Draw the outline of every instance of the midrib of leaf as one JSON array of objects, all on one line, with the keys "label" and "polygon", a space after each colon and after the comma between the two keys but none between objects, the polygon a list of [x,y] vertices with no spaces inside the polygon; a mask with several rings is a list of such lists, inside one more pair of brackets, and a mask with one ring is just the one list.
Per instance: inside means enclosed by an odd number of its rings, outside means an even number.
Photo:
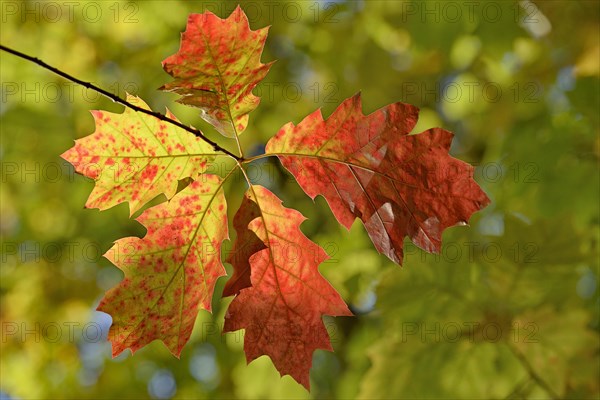
[{"label": "midrib of leaf", "polygon": [[134,159],[159,159],[174,158],[187,157],[189,158],[203,156],[217,156],[221,154],[209,153],[192,153],[190,154],[179,154],[171,155],[153,156],[149,155],[139,156],[109,155],[92,155],[88,157],[98,156],[104,158],[114,158],[123,159],[127,158]]},{"label": "midrib of leaf", "polygon": [[389,237],[390,235],[388,229],[380,214],[379,215],[379,210],[375,205],[373,201],[366,190],[353,169],[351,167],[347,168],[349,169],[353,176],[355,180],[358,184],[368,200],[374,212],[377,216],[379,220],[384,228]]},{"label": "midrib of leaf", "polygon": [[[255,203],[257,204],[263,224],[264,229],[267,243],[268,244],[267,248],[269,249],[268,253],[269,253],[270,264],[275,268],[275,263],[271,247],[271,240],[269,236],[269,231],[263,211],[253,186],[248,179],[249,186],[255,199]],[[275,269],[273,270],[276,282],[278,293],[285,305],[289,308],[283,297],[280,286],[278,277]],[[257,286],[262,280],[262,276],[261,279],[257,282]],[[246,175],[244,170],[245,177]]]},{"label": "midrib of leaf", "polygon": [[[260,159],[275,156],[306,158],[311,158],[320,159],[325,161],[339,163],[350,167],[354,167],[365,170],[405,186],[418,190],[439,194],[439,193],[428,188],[419,186],[416,186],[389,176],[381,172],[366,166],[329,157],[310,154],[294,153],[267,153],[245,159],[242,163],[248,163]],[[475,200],[458,194],[453,194],[454,197],[470,200]]]},{"label": "midrib of leaf", "polygon": [[[270,245],[271,245],[268,231],[265,219],[256,194],[252,185],[248,179],[249,185],[255,199],[257,205],[259,209],[265,232],[266,239],[269,246],[267,246],[270,260],[270,265],[274,266],[274,261]],[[275,277],[276,284],[277,290],[277,295],[274,299],[268,312],[266,320],[270,320],[274,309],[277,302],[277,298],[280,297],[287,309],[289,307],[283,297],[279,283],[277,272],[273,266],[273,273]],[[260,324],[262,325],[259,336],[256,341],[258,342],[262,339],[264,332],[266,324]],[[262,275],[256,285],[257,287],[266,273],[266,268]]]},{"label": "midrib of leaf", "polygon": [[269,153],[265,154],[246,159],[245,162],[247,163],[255,160],[264,158],[272,156],[276,156],[306,158],[312,158],[330,162],[340,163],[349,167],[354,167],[365,170],[384,177],[385,178],[399,183],[403,185],[417,189],[427,190],[427,188],[418,187],[391,177],[369,167],[362,165],[329,157],[322,156],[310,154],[294,153]]},{"label": "midrib of leaf", "polygon": [[[257,196],[253,186],[246,173],[242,166],[240,164],[240,168],[243,174],[246,179],[253,196],[260,212],[260,216],[263,222],[263,225],[268,246],[267,245],[270,261],[270,265],[273,269],[273,274],[275,278],[277,291],[277,295],[274,300],[268,313],[267,317],[267,321],[271,318],[275,305],[277,301],[277,297],[280,297],[283,303],[286,307],[286,309],[291,310],[284,297],[280,286],[279,279],[277,273],[271,247],[271,242],[269,236],[269,232],[264,215]],[[264,324],[261,329],[257,342],[261,339],[264,333],[265,328]],[[258,286],[262,280],[266,272],[266,268],[265,271],[255,286]]]},{"label": "midrib of leaf", "polygon": [[[254,190],[252,190],[256,200],[256,203],[261,213],[261,217],[268,242],[270,245],[270,240],[269,235],[274,236],[286,242],[294,244],[295,243],[273,232],[268,230],[266,222],[264,215],[270,215],[280,217],[279,215],[266,212],[261,208],[256,196]],[[299,281],[306,287],[316,293],[320,297],[324,298],[320,293],[310,286],[305,283],[302,279],[276,263],[272,257],[271,246],[268,246],[271,263],[275,268],[280,270],[285,273],[295,278]],[[261,282],[264,275],[264,273],[255,285],[258,286]],[[277,280],[277,286],[280,294],[281,293],[279,283]]]},{"label": "midrib of leaf", "polygon": [[231,108],[225,83],[219,65],[216,60],[212,52],[212,49],[209,44],[203,29],[200,29],[201,33],[210,57],[216,68],[221,86],[221,89],[224,95],[227,106],[227,113],[229,117],[230,122],[233,128],[234,136],[241,157],[243,158],[243,150],[242,150],[236,126],[231,113]]},{"label": "midrib of leaf", "polygon": [[[319,297],[323,298],[323,296],[314,289],[308,285],[299,277],[285,269],[275,263],[271,247],[271,240],[269,237],[270,232],[264,214],[279,216],[275,214],[270,214],[264,211],[260,205],[259,201],[253,186],[245,171],[240,164],[239,167],[245,177],[259,210],[265,233],[266,240],[269,245],[267,247],[269,255],[270,265],[273,269],[273,274],[275,278],[277,290],[277,294],[268,312],[266,320],[270,319],[276,303],[277,301],[277,297],[280,297],[288,312],[291,312],[297,315],[300,315],[288,305],[282,293],[277,272],[277,268],[296,279],[306,287],[316,293]],[[259,336],[256,340],[258,342],[264,334],[265,326],[262,326]],[[252,286],[258,286],[261,282],[266,272],[266,268],[265,271],[255,285],[253,282]],[[283,239],[288,242],[291,243],[288,239]],[[279,235],[274,235],[282,239]]]}]

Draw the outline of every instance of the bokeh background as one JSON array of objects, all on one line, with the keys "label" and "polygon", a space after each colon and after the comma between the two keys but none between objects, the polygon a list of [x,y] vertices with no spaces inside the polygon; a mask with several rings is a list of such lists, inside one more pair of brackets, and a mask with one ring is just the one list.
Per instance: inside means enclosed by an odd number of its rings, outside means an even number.
[{"label": "bokeh background", "polygon": [[[366,398],[598,398],[599,354],[598,238],[599,226],[599,3],[595,1],[422,1],[251,1],[242,3],[253,29],[272,25],[262,61],[278,60],[263,83],[254,90],[263,100],[241,142],[249,154],[262,153],[264,143],[288,120],[296,123],[319,106],[328,116],[342,100],[361,90],[365,114],[396,100],[412,103],[422,109],[416,132],[439,125],[456,133],[451,154],[476,166],[475,177],[493,202],[471,219],[470,226],[447,229],[441,255],[426,254],[407,242],[403,268],[394,265],[375,251],[359,222],[347,233],[337,223],[321,197],[314,204],[273,160],[252,166],[252,180],[269,187],[290,207],[298,208],[309,218],[301,229],[332,256],[320,269],[348,302],[357,317],[326,320],[336,352],[315,352],[309,394],[289,377],[281,378],[266,356],[246,365],[241,332],[221,335],[224,313],[231,299],[220,299],[225,278],[220,279],[213,302],[214,315],[201,310],[192,338],[178,361],[157,341],[132,356],[125,353],[112,360],[105,337],[111,318],[94,310],[104,291],[117,284],[123,275],[101,256],[118,237],[145,234],[123,204],[105,212],[82,209],[93,183],[75,174],[59,155],[94,129],[90,108],[121,112],[123,107],[10,54],[1,53],[1,236],[1,398]],[[224,18],[236,7],[236,2],[202,1],[1,1],[1,43],[39,58],[67,72],[124,96],[126,91],[142,97],[158,112],[168,106],[179,118],[219,138],[192,110],[174,103],[176,96],[155,90],[170,79],[159,63],[176,50],[189,13],[210,10]],[[245,187],[242,179],[231,179],[227,187],[230,213],[236,210]],[[223,161],[212,171],[223,175],[231,166]],[[233,150],[235,143],[219,139]]]}]

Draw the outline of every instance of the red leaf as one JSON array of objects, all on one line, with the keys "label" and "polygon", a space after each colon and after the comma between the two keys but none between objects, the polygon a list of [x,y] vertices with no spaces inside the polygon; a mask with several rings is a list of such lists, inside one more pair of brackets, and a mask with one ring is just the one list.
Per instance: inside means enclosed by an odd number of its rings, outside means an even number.
[{"label": "red leaf", "polygon": [[472,214],[489,203],[489,199],[472,178],[473,167],[448,155],[452,136],[450,132],[437,128],[415,135],[408,135],[417,122],[418,108],[402,103],[391,104],[367,116],[362,113],[360,93],[343,102],[328,119],[324,120],[319,109],[295,126],[289,122],[267,143],[266,152],[277,155],[283,164],[294,176],[305,192],[313,199],[318,195],[324,196],[338,221],[349,229],[356,217],[361,219],[378,251],[400,265],[403,255],[403,240],[406,235],[417,245],[427,251],[436,252],[440,250],[441,236],[444,229],[459,223],[466,223]]},{"label": "red leaf", "polygon": [[105,256],[125,272],[125,279],[116,287],[107,292],[97,309],[111,315],[113,322],[108,337],[112,343],[114,357],[129,347],[134,352],[156,339],[161,339],[173,354],[178,356],[191,334],[199,307],[211,311],[211,301],[216,280],[225,273],[220,258],[222,241],[228,237],[226,202],[220,178],[213,175],[204,175],[197,181],[193,182],[170,201],[146,210],[137,220],[148,229],[145,238],[129,237],[118,240]]},{"label": "red leaf", "polygon": [[248,20],[239,5],[228,18],[222,19],[208,11],[202,14],[191,14],[188,18],[187,28],[183,34],[179,51],[163,61],[163,69],[176,80],[161,87],[161,90],[176,92],[182,96],[177,102],[202,109],[201,117],[214,126],[220,132],[226,136],[234,136],[245,130],[248,122],[248,114],[258,106],[260,99],[251,93],[252,89],[266,76],[272,63],[262,64],[260,59],[269,28],[264,28],[254,31],[250,30]]},{"label": "red leaf", "polygon": [[[225,318],[224,332],[228,332],[240,329],[246,329],[244,347],[248,363],[266,353],[282,375],[288,374],[308,389],[310,385],[309,376],[313,352],[317,349],[332,350],[328,334],[322,320],[322,315],[343,316],[352,315],[337,292],[319,273],[317,266],[328,258],[324,250],[310,240],[300,231],[299,226],[305,218],[298,211],[283,207],[280,200],[265,187],[252,185],[246,194],[234,220],[234,224],[238,235],[234,248],[240,248],[249,242],[253,252],[249,259],[251,287],[242,288],[234,284],[230,291],[239,292],[230,305]],[[236,274],[244,274],[247,269],[246,263],[234,257],[233,262]],[[264,247],[256,246],[256,239],[261,241]]]}]

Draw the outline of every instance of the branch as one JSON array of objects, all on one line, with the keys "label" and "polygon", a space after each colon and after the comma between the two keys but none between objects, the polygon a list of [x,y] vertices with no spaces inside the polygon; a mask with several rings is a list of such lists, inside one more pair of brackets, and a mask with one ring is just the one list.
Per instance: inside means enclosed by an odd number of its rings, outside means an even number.
[{"label": "branch", "polygon": [[187,126],[160,113],[145,109],[131,103],[117,95],[111,93],[88,82],[83,81],[47,64],[39,59],[12,49],[0,44],[0,50],[10,53],[16,56],[32,62],[68,80],[95,91],[107,97],[115,102],[123,105],[135,111],[149,115],[168,123],[174,125],[191,133],[212,146],[215,151],[219,151],[239,161],[244,159],[236,155],[208,138],[199,130],[195,128]]},{"label": "branch", "polygon": [[536,372],[525,356],[515,347],[508,343],[507,346],[509,349],[521,364],[527,372],[532,380],[539,386],[553,399],[560,399],[560,396],[556,393],[553,390]]}]

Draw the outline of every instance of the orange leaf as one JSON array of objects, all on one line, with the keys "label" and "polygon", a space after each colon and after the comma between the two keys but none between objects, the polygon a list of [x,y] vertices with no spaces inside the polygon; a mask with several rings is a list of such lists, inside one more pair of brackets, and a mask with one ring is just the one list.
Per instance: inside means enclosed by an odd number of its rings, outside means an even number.
[{"label": "orange leaf", "polygon": [[[225,319],[224,332],[246,329],[244,347],[248,363],[264,354],[270,357],[281,375],[289,374],[306,388],[310,388],[309,375],[313,352],[317,349],[332,350],[328,334],[322,320],[322,315],[343,316],[352,315],[340,296],[318,271],[318,265],[329,258],[324,250],[310,240],[300,231],[299,226],[305,218],[298,211],[283,207],[280,200],[265,187],[252,185],[246,194],[235,218],[238,238],[234,247],[239,249],[249,237],[252,244],[257,237],[265,247],[254,246],[254,252],[249,259],[251,287],[242,288],[229,306]],[[235,274],[246,269],[245,262],[239,262],[234,258]]]}]

